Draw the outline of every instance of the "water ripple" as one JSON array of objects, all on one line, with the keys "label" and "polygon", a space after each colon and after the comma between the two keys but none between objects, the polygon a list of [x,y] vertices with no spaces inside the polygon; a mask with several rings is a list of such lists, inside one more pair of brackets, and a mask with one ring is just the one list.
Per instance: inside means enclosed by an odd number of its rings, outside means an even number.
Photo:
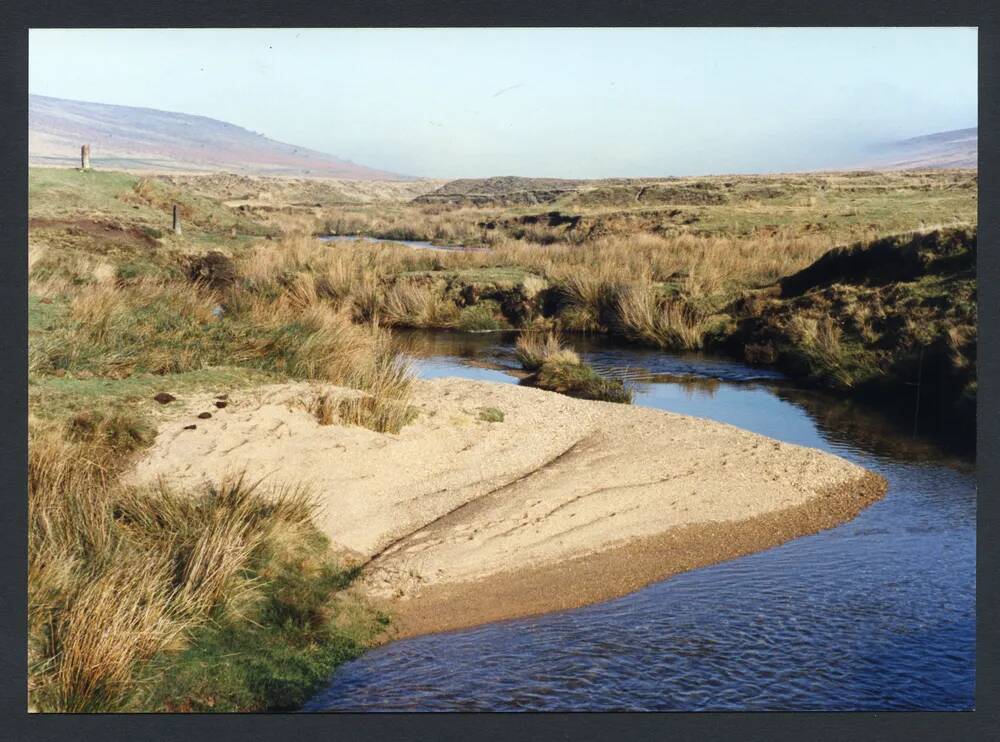
[{"label": "water ripple", "polygon": [[[887,497],[841,527],[736,560],[686,573],[622,598],[576,610],[401,641],[379,648],[338,669],[328,686],[307,704],[306,711],[402,710],[438,711],[599,710],[809,710],[970,709],[973,704],[975,669],[975,482],[970,471],[854,445],[849,431],[819,427],[805,410],[752,381],[760,371],[727,362],[618,348],[584,349],[585,356],[609,365],[640,366],[658,374],[690,374],[730,382],[703,389],[674,382],[644,383],[636,400],[639,404],[720,420],[787,441],[834,451],[885,476],[890,484]],[[440,356],[419,366],[422,374],[513,380],[502,372],[470,367]],[[506,359],[510,347],[495,339],[482,342],[478,358]]]}]

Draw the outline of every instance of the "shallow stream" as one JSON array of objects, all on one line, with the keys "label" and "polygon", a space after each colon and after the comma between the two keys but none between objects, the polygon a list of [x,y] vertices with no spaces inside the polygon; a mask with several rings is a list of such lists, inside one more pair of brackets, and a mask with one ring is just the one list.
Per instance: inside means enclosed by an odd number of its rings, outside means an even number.
[{"label": "shallow stream", "polygon": [[429,241],[417,240],[409,240],[378,238],[360,235],[324,235],[317,238],[322,242],[335,243],[339,242],[377,245],[384,244],[394,244],[416,249],[422,249],[444,251],[475,251],[483,249],[458,245],[453,246],[445,245],[436,245]]},{"label": "shallow stream", "polygon": [[[831,451],[883,475],[889,482],[888,496],[843,526],[753,555],[679,575],[618,599],[580,609],[399,641],[377,649],[337,669],[328,686],[306,704],[305,711],[406,710],[794,710],[969,709],[973,706],[975,671],[976,492],[973,463],[957,459],[876,414],[831,395],[797,388],[775,373],[714,357],[672,354],[577,337],[572,343],[585,359],[607,373],[627,377],[636,390],[635,404],[717,420],[788,442]],[[511,335],[428,332],[407,335],[419,374],[426,379],[447,375],[517,384]]]}]

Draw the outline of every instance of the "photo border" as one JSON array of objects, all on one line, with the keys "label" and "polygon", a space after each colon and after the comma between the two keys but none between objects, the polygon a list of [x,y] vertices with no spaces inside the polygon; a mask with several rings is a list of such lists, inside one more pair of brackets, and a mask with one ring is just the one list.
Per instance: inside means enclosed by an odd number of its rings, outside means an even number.
[{"label": "photo border", "polygon": [[[417,739],[606,739],[626,734],[631,738],[782,740],[907,739],[986,739],[1000,727],[996,698],[999,601],[997,594],[1000,460],[996,454],[1000,433],[1000,360],[997,353],[1000,273],[998,195],[997,98],[1000,27],[995,3],[912,0],[871,4],[749,0],[706,3],[693,0],[654,5],[634,0],[623,2],[476,2],[455,3],[381,0],[341,2],[331,9],[298,0],[252,9],[237,0],[208,2],[135,0],[127,5],[100,0],[83,7],[61,0],[34,7],[23,0],[5,6],[0,34],[0,73],[4,198],[0,205],[3,244],[0,301],[4,358],[0,403],[3,437],[0,477],[5,507],[0,510],[0,603],[2,736],[17,740],[211,740],[215,742],[303,738],[380,740],[384,738]],[[979,28],[979,243],[995,247],[978,251],[979,348],[978,353],[978,480],[976,712],[772,712],[437,714],[149,714],[89,715],[26,713],[26,648],[27,262],[27,28],[404,27],[454,26],[975,26]]]}]

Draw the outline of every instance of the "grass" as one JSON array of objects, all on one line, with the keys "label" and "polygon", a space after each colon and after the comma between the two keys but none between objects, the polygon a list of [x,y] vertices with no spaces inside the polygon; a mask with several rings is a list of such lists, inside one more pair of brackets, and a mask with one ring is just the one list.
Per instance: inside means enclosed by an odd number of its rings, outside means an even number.
[{"label": "grass", "polygon": [[580,364],[551,362],[545,364],[531,377],[525,378],[524,383],[543,389],[583,399],[596,400],[628,404],[632,402],[632,395],[621,380],[604,378],[588,365]]},{"label": "grass", "polygon": [[385,289],[376,316],[389,324],[421,328],[436,327],[441,328],[454,327],[459,323],[460,311],[456,304],[444,296],[441,291],[431,285],[414,283],[409,281],[399,281]]},{"label": "grass", "polygon": [[29,406],[33,415],[44,421],[62,421],[82,410],[105,415],[122,411],[151,416],[159,406],[151,400],[156,393],[167,391],[178,397],[202,391],[220,392],[277,382],[286,378],[276,374],[237,367],[211,367],[167,376],[156,374],[136,374],[120,379],[106,378],[90,375],[85,377],[40,375],[29,376]]},{"label": "grass", "polygon": [[557,334],[549,333],[545,335],[522,333],[516,341],[516,356],[524,369],[533,373],[521,381],[525,384],[583,399],[599,400],[629,404],[632,399],[631,393],[621,380],[605,378],[583,362],[575,352],[565,346]]},{"label": "grass", "polygon": [[[762,176],[718,176],[624,183],[593,181],[579,183],[554,201],[531,205],[506,205],[503,199],[461,202],[454,205],[428,203],[356,205],[330,204],[319,218],[321,225],[339,225],[341,233],[391,237],[400,234],[422,239],[471,245],[495,245],[511,238],[538,244],[583,244],[599,236],[645,232],[672,235],[750,238],[782,235],[786,238],[822,239],[828,247],[935,224],[974,223],[976,218],[975,175],[968,170],[900,173],[840,173]],[[521,218],[554,210],[582,218],[573,228],[524,222]]]},{"label": "grass", "polygon": [[193,631],[188,647],[178,652],[165,652],[152,659],[148,672],[152,680],[141,689],[138,700],[142,707],[168,711],[221,712],[297,710],[329,677],[333,667],[359,655],[378,631],[388,623],[387,617],[363,606],[332,598],[349,586],[356,573],[330,559],[325,540],[313,533],[297,544],[280,543],[258,551],[250,569],[262,578],[251,616],[204,624]]},{"label": "grass", "polygon": [[618,293],[616,309],[617,320],[622,333],[628,338],[671,349],[682,350],[694,350],[702,348],[709,324],[706,317],[695,305],[680,299],[665,298],[651,283],[637,283],[628,286]]},{"label": "grass", "polygon": [[356,319],[392,326],[489,330],[511,327],[561,327],[567,330],[610,332],[666,348],[699,348],[707,331],[720,322],[720,311],[746,288],[758,288],[807,265],[822,252],[818,239],[795,240],[770,237],[745,242],[726,238],[691,236],[669,237],[640,234],[603,237],[581,245],[552,245],[543,249],[526,243],[500,242],[488,253],[456,253],[436,254],[388,245],[362,250],[338,250],[304,238],[287,238],[281,250],[255,251],[246,255],[246,275],[253,284],[275,293],[296,282],[308,285]]},{"label": "grass", "polygon": [[[337,561],[312,523],[312,503],[303,493],[264,490],[238,478],[194,493],[128,486],[119,477],[131,458],[149,444],[159,413],[153,394],[227,390],[289,379],[314,379],[350,389],[317,396],[310,408],[322,424],[360,425],[386,433],[398,433],[417,414],[409,402],[413,376],[388,334],[392,326],[487,330],[521,328],[516,351],[532,385],[584,398],[629,402],[629,388],[590,369],[559,337],[565,331],[602,332],[674,350],[707,348],[773,364],[823,385],[882,399],[922,378],[921,411],[939,404],[947,419],[975,420],[976,338],[975,226],[914,242],[905,233],[888,247],[930,255],[925,273],[882,283],[815,281],[794,296],[782,296],[778,280],[794,275],[838,245],[857,244],[861,252],[878,238],[937,225],[975,225],[978,183],[970,172],[753,176],[583,183],[528,204],[520,194],[487,193],[451,204],[402,202],[423,191],[402,184],[383,190],[225,176],[144,178],[120,173],[32,168],[29,177],[29,681],[32,704],[43,711],[295,709],[338,663],[362,650],[387,620],[347,596],[353,570]],[[480,252],[414,250],[397,245],[327,245],[311,236],[324,231],[490,247]],[[183,237],[169,231],[172,204],[182,207]],[[486,424],[503,422],[503,411],[484,407],[475,414]],[[229,208],[224,200],[248,201],[248,211]]]},{"label": "grass", "polygon": [[490,423],[499,423],[504,421],[505,417],[503,410],[493,407],[485,407],[479,409],[478,418],[479,420]]},{"label": "grass", "polygon": [[[167,178],[145,177],[112,171],[45,168],[31,167],[29,171],[29,211],[32,218],[37,220],[73,218],[119,225],[133,225],[157,238],[166,238],[170,244],[209,238],[229,238],[234,227],[239,234],[262,236],[275,232],[226,207],[218,200],[175,186]],[[179,239],[170,233],[173,204],[180,208],[184,230],[191,234]]]},{"label": "grass", "polygon": [[842,330],[830,317],[815,318],[799,315],[792,318],[791,331],[796,339],[796,347],[804,362],[809,368],[812,375],[836,387],[849,388],[855,384],[855,378],[846,366],[846,350],[842,341]]},{"label": "grass", "polygon": [[456,325],[458,329],[468,332],[483,332],[510,329],[511,325],[502,313],[502,309],[496,301],[488,300],[483,300],[472,306],[463,307],[460,311]]},{"label": "grass", "polygon": [[[316,506],[303,491],[263,489],[239,476],[199,493],[180,493],[161,487],[138,489],[122,483],[119,476],[129,455],[149,442],[145,437],[105,434],[108,430],[133,431],[131,422],[73,419],[69,437],[53,427],[32,423],[29,453],[29,654],[31,703],[39,710],[81,712],[170,709],[172,703],[196,708],[209,703],[204,687],[191,681],[183,692],[180,686],[193,672],[190,652],[212,653],[212,641],[193,651],[202,635],[249,639],[247,632],[265,632],[272,646],[262,661],[253,643],[240,644],[248,655],[229,657],[230,667],[246,665],[239,678],[216,684],[208,693],[228,695],[233,709],[252,710],[301,701],[337,662],[360,650],[359,636],[336,629],[331,595],[348,583],[352,574],[332,562],[324,539],[311,523]],[[265,686],[283,673],[297,679],[278,694]],[[171,686],[168,696],[159,691],[165,681]],[[321,652],[315,647],[329,639]]]},{"label": "grass", "polygon": [[67,422],[65,436],[69,440],[105,446],[115,453],[127,453],[151,444],[157,432],[146,417],[127,411],[116,411],[107,413],[93,410],[76,412]]},{"label": "grass", "polygon": [[[213,292],[196,284],[176,282],[142,282],[125,286],[105,283],[89,285],[78,291],[57,323],[38,314],[38,326],[29,353],[29,367],[34,377],[68,375],[123,379],[139,375],[184,374],[228,364],[295,378],[316,379],[365,390],[381,405],[404,401],[410,390],[411,374],[392,345],[385,329],[357,325],[343,312],[310,297],[303,298],[294,288],[283,290],[271,298],[239,287]],[[381,412],[370,417],[376,426],[383,425]],[[220,317],[213,308],[225,308]]]},{"label": "grass", "polygon": [[547,363],[570,365],[579,365],[583,362],[573,350],[565,346],[563,340],[555,332],[543,333],[521,333],[517,338],[515,346],[515,355],[524,370],[537,371]]},{"label": "grass", "polygon": [[310,411],[321,425],[339,424],[359,426],[382,432],[397,433],[406,425],[416,419],[418,409],[404,402],[369,394],[342,397],[322,392],[309,402],[308,407]]},{"label": "grass", "polygon": [[[29,562],[30,700],[41,711],[95,711],[292,708],[303,701],[340,661],[359,653],[386,621],[343,593],[355,572],[337,560],[313,524],[314,503],[301,492],[265,489],[238,477],[192,493],[160,487],[134,488],[121,479],[132,458],[153,440],[159,410],[151,398],[160,391],[180,396],[208,389],[217,392],[292,378],[313,379],[353,388],[362,402],[338,410],[343,422],[394,433],[414,417],[408,399],[413,376],[383,327],[358,322],[310,275],[268,274],[266,281],[245,262],[246,240],[230,238],[232,226],[262,236],[270,229],[248,222],[210,198],[177,191],[170,183],[117,174],[32,171],[29,261]],[[176,201],[186,221],[183,239],[163,232],[158,226]]]},{"label": "grass", "polygon": [[[395,325],[489,330],[509,326],[543,333],[558,330],[608,333],[669,350],[725,350],[752,362],[777,363],[787,372],[836,389],[863,389],[879,377],[909,381],[912,347],[942,342],[949,322],[958,322],[966,335],[974,316],[974,300],[960,299],[974,289],[974,276],[963,277],[970,259],[961,255],[940,259],[930,253],[936,250],[951,254],[950,240],[963,245],[975,240],[975,229],[960,228],[940,231],[941,248],[934,248],[936,236],[914,238],[913,233],[859,244],[847,254],[863,253],[871,247],[910,254],[915,238],[921,251],[929,250],[928,275],[918,280],[891,280],[897,294],[888,303],[879,298],[885,291],[859,293],[839,279],[830,287],[817,287],[805,303],[773,293],[781,281],[803,270],[828,252],[830,232],[755,231],[749,235],[662,234],[639,233],[599,236],[579,244],[554,244],[546,247],[500,240],[489,253],[431,253],[387,246],[364,252],[334,252],[303,242],[297,246],[296,264],[325,275],[367,276],[343,281],[334,301],[356,316]],[[946,188],[956,175],[927,176],[944,193],[974,201],[974,192]],[[835,342],[835,332],[810,310],[812,304],[831,314],[845,334]],[[892,328],[915,318],[912,342],[896,343],[899,333]],[[951,275],[958,276],[954,298],[931,287]],[[807,323],[799,328],[789,323],[789,314],[799,313]],[[947,381],[969,389],[965,373]],[[832,292],[841,294],[835,302],[822,297]],[[927,338],[917,338],[921,327],[928,328]],[[909,202],[900,195],[903,215]],[[896,198],[882,191],[878,198]]]}]

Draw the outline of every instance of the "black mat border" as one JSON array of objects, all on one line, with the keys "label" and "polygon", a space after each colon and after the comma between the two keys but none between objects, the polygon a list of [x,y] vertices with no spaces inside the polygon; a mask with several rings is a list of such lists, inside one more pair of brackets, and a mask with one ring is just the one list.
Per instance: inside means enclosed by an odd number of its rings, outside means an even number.
[{"label": "black mat border", "polygon": [[[774,1],[595,2],[435,2],[384,0],[341,2],[327,7],[300,0],[260,3],[252,9],[242,1],[151,0],[78,2],[5,3],[0,9],[0,121],[0,159],[3,189],[0,201],[0,346],[3,362],[0,372],[0,573],[0,709],[0,739],[23,740],[248,740],[515,739],[586,740],[618,737],[637,738],[775,740],[964,740],[993,738],[1000,728],[996,699],[999,601],[997,594],[1000,460],[996,446],[1000,436],[1000,360],[997,353],[1000,270],[998,210],[997,103],[1000,27],[996,8],[985,2],[894,1],[875,4]],[[262,27],[539,26],[978,26],[980,62],[979,393],[979,461],[977,711],[959,713],[903,712],[886,713],[458,714],[218,715],[29,715],[25,713],[26,390],[27,292],[26,267],[27,143],[27,27]]]}]

